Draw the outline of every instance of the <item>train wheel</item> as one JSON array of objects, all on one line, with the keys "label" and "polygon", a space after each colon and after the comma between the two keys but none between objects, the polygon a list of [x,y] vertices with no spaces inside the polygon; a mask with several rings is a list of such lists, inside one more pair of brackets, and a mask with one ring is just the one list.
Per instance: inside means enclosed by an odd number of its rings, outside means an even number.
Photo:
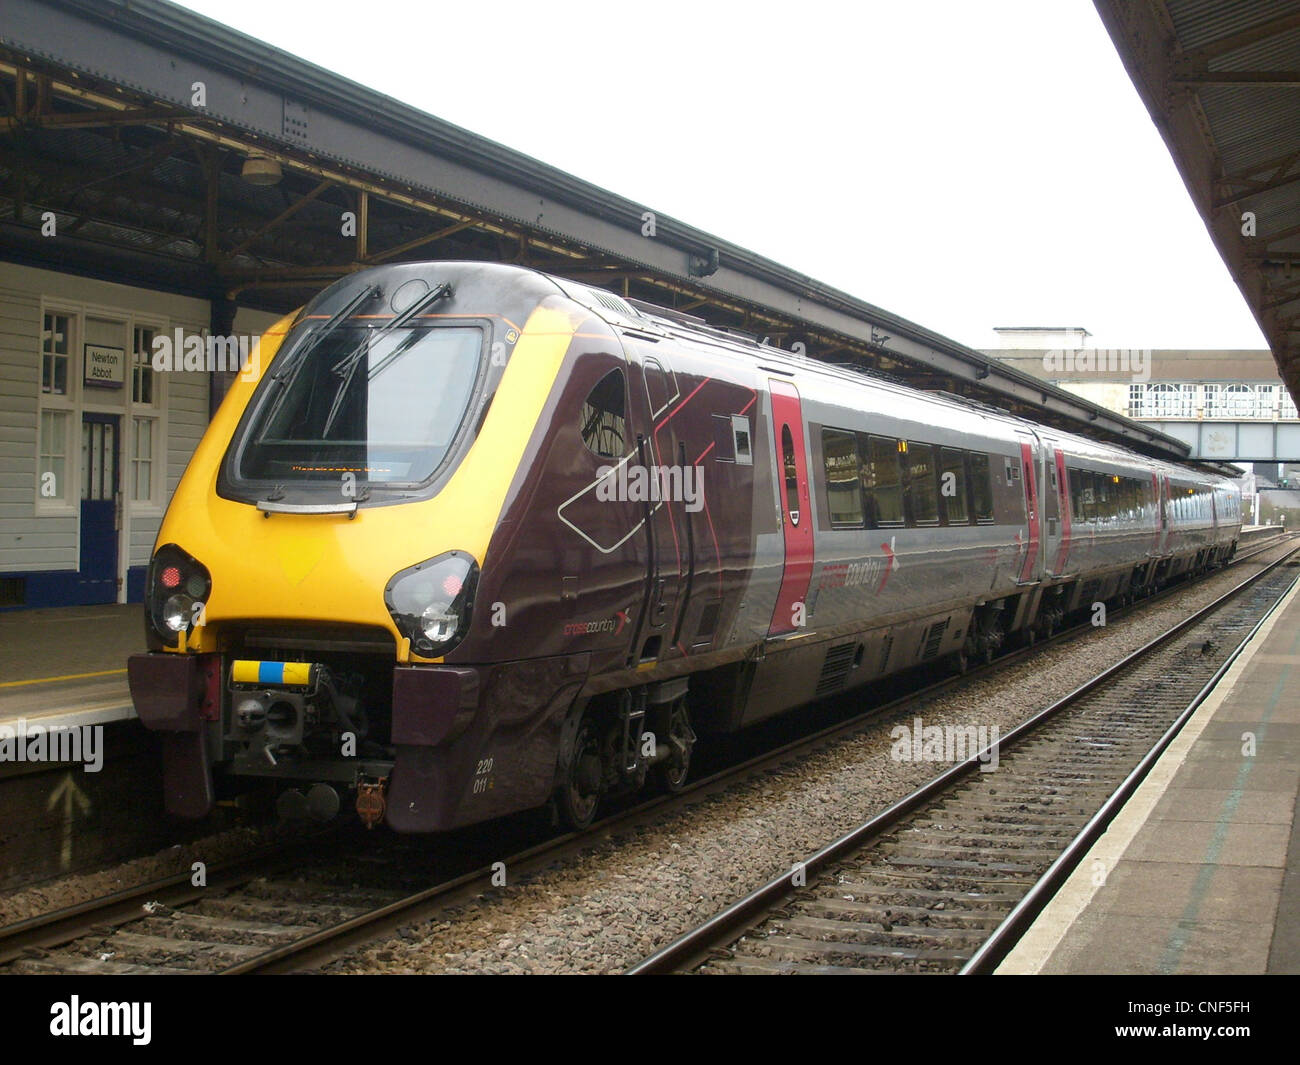
[{"label": "train wheel", "polygon": [[667,734],[675,752],[673,757],[652,767],[651,773],[655,785],[667,792],[674,793],[681,791],[685,786],[689,773],[692,751],[696,737],[691,725],[685,699],[680,697],[673,704],[668,716]]},{"label": "train wheel", "polygon": [[568,827],[578,831],[586,829],[594,821],[599,803],[601,782],[603,776],[598,733],[589,720],[583,720],[574,741],[573,755],[564,782],[557,795],[559,813]]},{"label": "train wheel", "polygon": [[969,666],[969,659],[964,650],[949,654],[947,662],[948,666],[954,674],[960,676],[967,673]]}]

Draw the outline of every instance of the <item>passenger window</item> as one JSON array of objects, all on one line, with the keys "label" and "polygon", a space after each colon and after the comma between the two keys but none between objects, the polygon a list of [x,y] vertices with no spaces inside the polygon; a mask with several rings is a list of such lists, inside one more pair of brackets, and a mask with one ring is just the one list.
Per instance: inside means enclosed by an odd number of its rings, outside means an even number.
[{"label": "passenger window", "polygon": [[994,514],[989,457],[983,453],[970,453],[970,464],[975,514],[977,522],[988,523],[994,521]]},{"label": "passenger window", "polygon": [[601,379],[588,396],[582,408],[580,430],[584,444],[594,453],[603,458],[620,458],[624,456],[625,422],[625,388],[623,371],[614,370]]},{"label": "passenger window", "polygon": [[788,424],[783,424],[781,433],[784,474],[787,508],[791,523],[797,526],[800,520],[798,475],[795,450],[791,431]]},{"label": "passenger window", "polygon": [[840,527],[863,527],[864,515],[856,437],[853,433],[841,430],[823,428],[822,433],[828,512],[832,526]]},{"label": "passenger window", "polygon": [[900,442],[893,438],[870,436],[866,441],[866,460],[862,467],[862,480],[867,503],[868,519],[871,527],[894,526],[902,525],[904,520],[899,458]]},{"label": "passenger window", "polygon": [[967,482],[965,456],[962,451],[942,447],[941,451],[940,496],[944,505],[946,519],[948,524],[967,524],[969,520],[967,501]]},{"label": "passenger window", "polygon": [[1096,514],[1095,504],[1096,488],[1096,476],[1091,471],[1079,470],[1078,475],[1080,486],[1080,521],[1089,522],[1094,521]]},{"label": "passenger window", "polygon": [[909,477],[907,490],[911,505],[911,517],[918,524],[935,524],[938,520],[937,481],[933,445],[907,441],[907,454]]}]

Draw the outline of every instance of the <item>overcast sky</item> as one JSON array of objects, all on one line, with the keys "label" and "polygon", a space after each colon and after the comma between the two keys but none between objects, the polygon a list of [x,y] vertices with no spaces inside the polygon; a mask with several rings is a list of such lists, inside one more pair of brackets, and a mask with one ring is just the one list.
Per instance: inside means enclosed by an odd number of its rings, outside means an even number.
[{"label": "overcast sky", "polygon": [[274,4],[261,0],[185,0],[185,6],[391,96],[782,263],[974,347],[994,346],[994,325],[1083,325],[1099,347],[1256,348],[1267,346],[1212,242],[1091,3],[1080,0],[781,3],[716,4],[667,0],[627,8],[609,0],[474,0],[461,4],[373,0],[358,6]]}]

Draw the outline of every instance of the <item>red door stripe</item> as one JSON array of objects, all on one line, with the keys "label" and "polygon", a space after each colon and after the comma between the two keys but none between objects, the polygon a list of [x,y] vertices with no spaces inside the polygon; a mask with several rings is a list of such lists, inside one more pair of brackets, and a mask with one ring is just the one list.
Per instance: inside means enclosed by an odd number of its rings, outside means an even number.
[{"label": "red door stripe", "polygon": [[[772,435],[776,458],[777,482],[775,486],[782,513],[785,551],[783,577],[769,629],[769,635],[779,635],[795,631],[794,610],[797,603],[806,604],[813,570],[814,554],[811,501],[809,488],[804,429],[799,394],[790,382],[772,380],[770,386],[773,415]],[[787,502],[784,459],[782,453],[782,428],[789,426],[795,454],[795,469],[798,486],[799,520],[797,526],[791,519]]]}]

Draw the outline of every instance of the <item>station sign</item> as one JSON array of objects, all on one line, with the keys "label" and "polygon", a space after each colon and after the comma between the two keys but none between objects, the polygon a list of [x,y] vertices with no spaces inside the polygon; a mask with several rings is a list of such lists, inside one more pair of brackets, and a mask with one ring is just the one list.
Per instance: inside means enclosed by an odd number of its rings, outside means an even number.
[{"label": "station sign", "polygon": [[84,383],[88,386],[111,388],[123,388],[125,379],[125,348],[86,343],[84,347]]}]

